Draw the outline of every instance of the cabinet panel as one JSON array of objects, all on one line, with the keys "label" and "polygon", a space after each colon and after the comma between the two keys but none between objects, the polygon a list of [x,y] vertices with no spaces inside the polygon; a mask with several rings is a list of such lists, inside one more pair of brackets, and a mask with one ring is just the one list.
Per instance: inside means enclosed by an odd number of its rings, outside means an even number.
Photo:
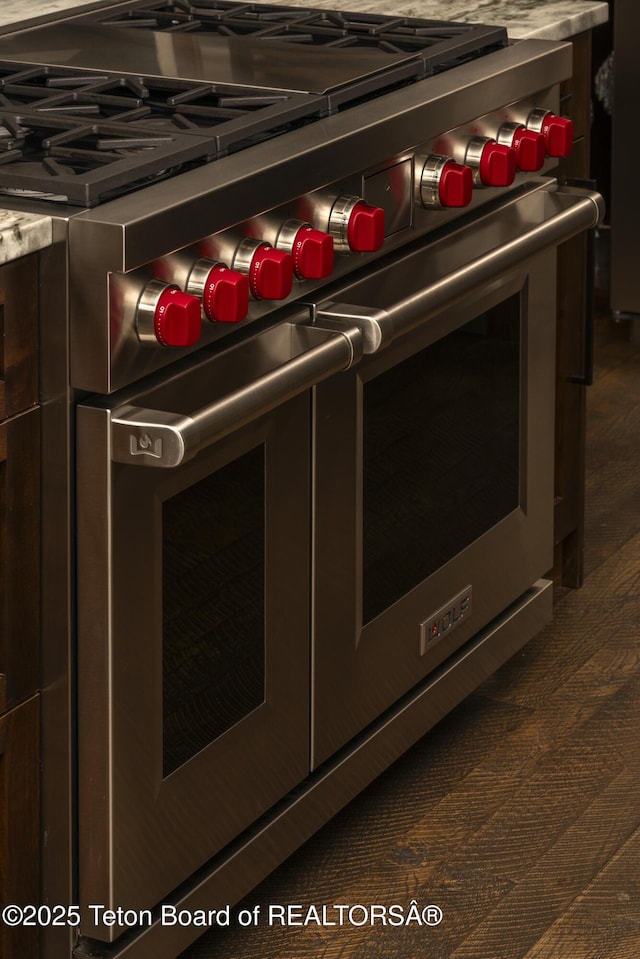
[{"label": "cabinet panel", "polygon": [[[39,703],[37,695],[0,718],[0,907],[7,904],[27,905],[39,903],[39,804],[38,783]],[[38,930],[34,927],[9,927],[0,922],[0,956],[4,959],[38,959]]]},{"label": "cabinet panel", "polygon": [[[638,88],[640,84],[640,61],[637,50],[637,39],[640,28],[640,6],[636,0],[618,0],[614,18],[615,86],[615,106],[613,111],[611,242],[611,304],[613,309],[636,314],[640,312],[640,284],[638,280],[638,262],[640,251],[638,224],[640,217],[640,187],[637,174],[637,160],[640,147],[640,134],[637,121],[638,111]],[[633,323],[633,328],[638,326],[637,318]]]},{"label": "cabinet panel", "polygon": [[40,611],[39,539],[40,533],[40,412],[38,408],[38,255],[34,254],[3,265],[0,269],[0,713],[33,695],[38,685],[38,654]]},{"label": "cabinet panel", "polygon": [[0,267],[0,421],[34,405],[38,398],[37,324],[38,296],[38,259],[36,255],[22,258]]},{"label": "cabinet panel", "polygon": [[[586,311],[588,307],[587,286],[594,279],[587,275],[587,240],[583,234],[564,243],[558,250],[558,316],[557,339],[555,509],[556,576],[565,586],[579,587],[583,580],[585,429],[586,417],[586,386],[576,380],[585,374],[584,365],[586,325]],[[575,141],[571,155],[559,163],[559,178],[566,182],[589,178],[590,133],[591,30],[573,37],[573,76],[561,86],[562,107],[574,120]]]},{"label": "cabinet panel", "polygon": [[39,471],[40,467],[40,410],[35,408],[0,424],[0,713],[33,694],[38,686],[38,654],[40,611],[39,539],[40,523]]}]

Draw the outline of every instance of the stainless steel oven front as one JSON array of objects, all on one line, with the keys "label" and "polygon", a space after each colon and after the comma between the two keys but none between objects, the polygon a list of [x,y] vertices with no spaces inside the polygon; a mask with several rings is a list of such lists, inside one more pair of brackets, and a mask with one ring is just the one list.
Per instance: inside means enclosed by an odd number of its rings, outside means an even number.
[{"label": "stainless steel oven front", "polygon": [[[194,362],[142,391],[82,405],[78,412],[78,596],[80,891],[81,901],[143,909],[153,905],[270,808],[308,774],[309,731],[310,445],[309,382],[348,365],[354,352],[347,335],[283,323],[255,341]],[[133,426],[139,403],[170,413],[170,425],[162,429],[150,414]],[[109,930],[99,920],[90,932],[102,939]]]},{"label": "stainless steel oven front", "polygon": [[[257,823],[266,843],[271,819],[281,828],[314,790],[332,790],[332,809],[350,797],[349,755],[382,721],[392,737],[394,712],[446,665],[451,683],[441,713],[459,701],[472,680],[469,651],[489,629],[493,668],[532,634],[524,628],[501,648],[499,618],[529,604],[535,583],[552,566],[555,268],[556,244],[598,221],[597,198],[541,179],[508,200],[324,289],[315,302],[288,306],[278,322],[226,348],[210,345],[169,370],[110,396],[84,399],[77,409],[79,885],[83,935],[102,940],[118,935],[85,907],[90,903],[149,910],[202,866],[236,859],[233,842]],[[408,745],[406,722],[390,756]],[[252,875],[251,853],[245,852],[246,883]],[[369,761],[371,778],[381,767],[378,759]],[[296,835],[312,827],[297,822]]]},{"label": "stainless steel oven front", "polygon": [[[315,401],[315,518],[313,668],[313,763],[316,767],[441,664],[552,567],[555,352],[555,246],[525,249],[523,217],[539,218],[550,196],[543,191],[481,218],[470,230],[458,228],[452,236],[409,252],[338,292],[341,301],[317,304],[317,320],[368,314],[370,325],[379,314],[380,345],[347,374],[318,386]],[[476,275],[498,250],[506,265],[483,284]],[[520,246],[520,258],[506,266],[510,241]],[[439,296],[445,308],[433,310]],[[385,326],[393,331],[385,345]]]}]

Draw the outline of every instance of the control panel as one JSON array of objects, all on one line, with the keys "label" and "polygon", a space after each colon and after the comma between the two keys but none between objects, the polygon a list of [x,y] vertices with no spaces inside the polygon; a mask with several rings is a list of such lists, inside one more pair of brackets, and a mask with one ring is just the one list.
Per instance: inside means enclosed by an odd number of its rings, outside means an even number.
[{"label": "control panel", "polygon": [[573,122],[536,103],[517,102],[423,142],[377,168],[360,172],[222,231],[213,234],[127,274],[110,274],[111,327],[128,332],[144,350],[191,349],[200,343],[213,341],[234,327],[256,319],[326,282],[340,277],[374,257],[441,226],[465,208],[479,205],[517,182],[552,166],[555,159],[569,155],[573,141]]},{"label": "control panel", "polygon": [[170,254],[131,274],[112,277],[112,287],[122,292],[111,297],[112,309],[118,310],[120,324],[132,324],[141,345],[147,347],[191,347],[198,343],[207,324],[230,326],[249,318],[253,303],[275,304],[286,299],[305,282],[326,280],[334,273],[335,253],[356,254],[375,253],[383,247],[386,233],[384,209],[365,201],[361,195],[320,193],[300,201],[299,208],[307,207],[311,219],[282,217],[278,211],[205,238],[192,247]]}]

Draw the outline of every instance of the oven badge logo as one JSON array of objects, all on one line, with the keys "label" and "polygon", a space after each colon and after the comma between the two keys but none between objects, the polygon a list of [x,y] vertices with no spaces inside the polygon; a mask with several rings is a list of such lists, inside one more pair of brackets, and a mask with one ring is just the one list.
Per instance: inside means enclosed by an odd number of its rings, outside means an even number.
[{"label": "oven badge logo", "polygon": [[132,457],[137,456],[148,456],[158,459],[162,459],[163,449],[162,437],[153,438],[150,434],[146,433],[130,433],[130,454]]},{"label": "oven badge logo", "polygon": [[468,586],[435,612],[420,623],[420,655],[424,655],[433,645],[437,641],[453,632],[462,622],[467,620],[471,614],[472,608],[472,587]]}]

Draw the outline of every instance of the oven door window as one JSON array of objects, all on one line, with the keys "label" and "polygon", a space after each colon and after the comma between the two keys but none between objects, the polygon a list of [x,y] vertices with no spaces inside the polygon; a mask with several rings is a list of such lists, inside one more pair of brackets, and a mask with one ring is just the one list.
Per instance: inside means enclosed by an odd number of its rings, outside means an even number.
[{"label": "oven door window", "polygon": [[363,625],[371,621],[518,507],[520,486],[520,297],[513,296],[363,385],[363,466],[362,607]]},{"label": "oven door window", "polygon": [[162,504],[163,546],[162,579],[163,612],[163,762],[165,777],[263,703],[265,696],[265,517],[264,446],[251,450]]},{"label": "oven door window", "polygon": [[[81,776],[79,869],[80,901],[106,903],[110,909],[125,901],[150,908],[281,800],[309,773],[310,396],[302,393],[230,434],[173,469],[111,463],[109,420],[100,406],[79,409],[79,660],[78,745]],[[95,937],[105,934],[96,922]]]},{"label": "oven door window", "polygon": [[[555,353],[555,249],[550,249],[526,260],[438,312],[419,317],[385,348],[364,358],[355,370],[318,387],[313,419],[317,455],[314,503],[313,736],[312,759],[314,769],[473,639],[551,567],[553,560],[553,469]],[[439,262],[427,245],[394,265],[388,284],[378,277],[340,295],[347,304],[352,296],[361,306],[393,307],[392,297],[438,280],[444,268],[452,268],[446,247]],[[455,607],[465,595],[465,616],[455,616],[455,627],[429,632],[435,622]]]}]

